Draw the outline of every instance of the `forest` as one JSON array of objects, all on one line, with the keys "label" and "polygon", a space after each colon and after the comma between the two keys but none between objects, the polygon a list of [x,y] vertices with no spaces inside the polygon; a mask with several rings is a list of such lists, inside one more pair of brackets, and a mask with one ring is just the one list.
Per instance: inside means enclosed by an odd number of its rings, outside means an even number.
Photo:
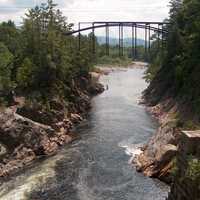
[{"label": "forest", "polygon": [[[168,171],[172,178],[171,191],[168,200],[177,199],[199,199],[200,172],[199,143],[200,115],[200,40],[200,0],[170,0],[170,17],[165,21],[169,23],[165,28],[169,31],[165,37],[166,43],[162,52],[158,52],[154,47],[158,41],[155,41],[151,48],[152,49],[150,59],[149,67],[146,72],[145,77],[150,83],[149,87],[144,92],[144,97],[150,106],[158,110],[158,118],[161,119],[161,127],[157,134],[160,140],[154,136],[154,144],[149,143],[149,147],[143,155],[151,155],[149,161],[151,162],[156,156],[152,152],[152,146],[160,145],[163,149],[165,145],[175,145],[177,149],[175,156],[171,155],[169,160],[164,164],[162,163],[163,159],[160,162],[156,160],[159,165],[154,165],[155,169],[164,169],[164,165],[171,163],[172,168]],[[146,170],[145,165],[148,169],[148,164],[144,164],[143,168]],[[163,176],[156,171],[156,176]],[[157,146],[153,151],[156,151]]]},{"label": "forest", "polygon": [[[160,80],[162,83],[159,88],[159,94],[160,98],[166,94],[166,91],[170,91],[170,95],[175,99],[190,106],[192,111],[198,115],[200,112],[200,92],[199,88],[200,66],[200,25],[200,2],[197,0],[172,0],[170,3],[170,18],[166,21],[170,24],[166,27],[169,33],[166,37],[167,42],[163,53],[155,52],[151,58],[150,62],[151,64],[146,74],[147,79],[155,83],[156,81]],[[160,100],[158,98],[157,102]]]},{"label": "forest", "polygon": [[[67,23],[66,19],[62,14],[60,10],[56,8],[57,4],[54,4],[52,0],[48,0],[46,4],[45,3],[29,10],[23,18],[22,26],[18,27],[11,21],[0,23],[0,84],[1,104],[8,105],[11,101],[11,93],[16,93],[19,95],[24,95],[28,98],[33,99],[37,99],[44,102],[47,101],[48,97],[52,97],[56,95],[61,97],[68,98],[67,96],[70,92],[70,87],[74,78],[82,76],[87,76],[94,60],[93,56],[87,44],[78,52],[78,41],[76,36],[64,36],[68,32],[73,28],[73,24]],[[89,37],[85,36],[82,39],[83,43],[88,43]]]},{"label": "forest", "polygon": [[148,61],[148,56],[146,52],[145,54],[145,49],[144,45],[137,46],[137,53],[135,58],[133,58],[133,51],[131,46],[126,47],[125,45],[123,48],[123,55],[119,55],[119,45],[111,45],[109,48],[109,55],[106,55],[106,45],[104,44],[97,44],[97,48],[96,61],[97,65],[105,65],[122,66],[126,67],[132,65],[133,60],[138,60],[146,62]]}]

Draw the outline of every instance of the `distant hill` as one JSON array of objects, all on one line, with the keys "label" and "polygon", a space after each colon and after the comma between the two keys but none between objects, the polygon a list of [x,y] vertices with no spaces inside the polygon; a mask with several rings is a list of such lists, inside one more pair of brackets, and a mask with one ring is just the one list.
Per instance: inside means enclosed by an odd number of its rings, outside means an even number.
[{"label": "distant hill", "polygon": [[[117,38],[109,38],[109,44],[112,46],[118,45],[119,43],[119,39]],[[132,45],[132,38],[124,38],[124,46],[127,47],[131,47]],[[106,37],[102,36],[98,36],[97,38],[97,42],[101,45],[106,43]],[[141,39],[137,39],[137,45],[140,46],[145,46],[145,40]]]}]

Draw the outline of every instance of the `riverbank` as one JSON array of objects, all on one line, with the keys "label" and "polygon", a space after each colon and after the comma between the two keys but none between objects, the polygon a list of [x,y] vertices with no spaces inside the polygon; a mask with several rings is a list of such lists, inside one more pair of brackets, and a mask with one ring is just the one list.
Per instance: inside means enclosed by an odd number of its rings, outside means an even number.
[{"label": "riverbank", "polygon": [[171,189],[169,195],[168,200],[187,199],[192,199],[197,200],[200,198],[199,193],[200,195],[200,151],[199,147],[200,143],[200,134],[199,130],[188,131],[192,129],[191,126],[186,128],[182,128],[180,124],[180,119],[177,119],[177,114],[179,111],[178,105],[173,99],[168,99],[157,105],[150,108],[146,103],[147,111],[151,113],[159,122],[159,128],[157,131],[149,141],[142,149],[142,151],[139,155],[135,157],[134,162],[138,171],[144,173],[144,175],[155,178],[157,178],[171,185]]},{"label": "riverbank", "polygon": [[174,166],[174,159],[176,155],[177,151],[177,146],[178,146],[180,130],[177,126],[177,121],[174,117],[176,114],[177,105],[173,104],[171,99],[165,101],[154,106],[149,106],[147,102],[143,101],[142,103],[145,104],[147,112],[151,113],[153,117],[157,119],[159,123],[159,127],[156,132],[148,142],[142,149],[142,153],[135,157],[134,162],[138,171],[143,172],[147,176],[155,178],[158,178],[164,182],[171,183],[172,179],[171,172]]},{"label": "riverbank", "polygon": [[198,118],[192,111],[190,104],[178,97],[174,98],[174,93],[173,88],[163,90],[166,86],[158,76],[144,92],[142,102],[146,107],[147,112],[149,112],[159,121],[159,128],[147,144],[143,146],[142,151],[139,155],[134,158],[134,163],[138,171],[142,172],[147,176],[159,179],[171,185],[171,191],[169,195],[169,200],[184,199],[192,199],[199,200],[200,184],[200,152],[199,148],[200,142],[200,138]]},{"label": "riverbank", "polygon": [[48,109],[44,109],[38,102],[27,102],[25,97],[18,97],[15,99],[23,99],[22,103],[9,107],[11,108],[3,108],[0,114],[0,142],[1,146],[0,159],[0,177],[6,177],[12,175],[39,158],[45,156],[49,156],[55,154],[60,147],[75,140],[77,136],[72,129],[81,122],[88,111],[91,107],[90,102],[93,96],[100,93],[104,90],[102,85],[98,83],[98,79],[95,78],[92,72],[89,77],[82,77],[74,82],[71,97],[73,97],[71,101],[67,102],[63,99],[55,98],[49,101]]},{"label": "riverbank", "polygon": [[148,63],[136,61],[132,61],[132,62],[126,65],[121,65],[115,64],[117,65],[109,64],[100,64],[95,66],[95,70],[94,71],[100,74],[107,75],[110,73],[117,71],[126,71],[128,69],[145,69],[148,65]]},{"label": "riverbank", "polygon": [[115,199],[115,200],[128,199],[154,200],[164,200],[167,196],[168,190],[168,186],[158,180],[147,178],[136,171],[129,162],[131,157],[130,153],[136,146],[132,144],[140,144],[146,142],[150,138],[157,127],[157,123],[145,110],[144,106],[139,106],[137,102],[141,92],[146,88],[147,84],[142,78],[144,69],[128,69],[125,71],[118,71],[111,73],[107,76],[101,76],[100,81],[103,85],[109,85],[109,89],[93,98],[91,102],[92,107],[88,114],[87,119],[82,122],[75,130],[80,139],[75,141],[71,144],[65,146],[53,156],[36,163],[31,169],[25,170],[16,177],[12,177],[12,180],[4,182],[0,188],[0,199],[8,199],[33,200],[38,199],[43,200],[52,199],[61,200],[66,198],[72,200],[79,200],[86,199],[90,200]]},{"label": "riverbank", "polygon": [[[143,97],[139,104],[145,105],[146,111],[152,115],[159,123],[159,127],[157,131],[153,137],[148,141],[148,143],[141,148],[138,149],[140,153],[136,155],[133,159],[133,163],[136,165],[137,171],[143,172],[147,176],[157,178],[167,183],[171,183],[173,178],[171,172],[174,167],[174,161],[177,151],[178,142],[179,142],[180,127],[178,127],[178,121],[176,117],[178,110],[178,106],[176,102],[172,98],[167,95],[160,101],[157,100],[158,96],[154,94],[152,94],[153,88],[151,85],[143,92]],[[132,65],[122,68],[120,66],[116,67],[110,66],[98,66],[97,68],[100,73],[108,75],[109,73],[117,71],[126,71],[126,69],[145,69],[148,64],[141,62],[134,62]],[[155,101],[159,102],[155,105],[153,104]]]}]

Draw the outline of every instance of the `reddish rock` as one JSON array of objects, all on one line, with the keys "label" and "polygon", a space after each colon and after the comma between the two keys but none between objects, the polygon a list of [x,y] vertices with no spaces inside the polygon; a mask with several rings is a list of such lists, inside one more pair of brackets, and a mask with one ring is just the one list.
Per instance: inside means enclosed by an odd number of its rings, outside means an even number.
[{"label": "reddish rock", "polygon": [[160,126],[156,133],[152,137],[149,141],[143,148],[143,152],[134,159],[134,162],[138,171],[143,172],[147,176],[156,177],[167,182],[171,182],[171,176],[170,172],[172,167],[172,161],[176,155],[177,151],[178,138],[180,134],[180,130],[176,128],[178,122],[171,117],[171,113],[175,112],[176,107],[172,107],[169,112],[164,112],[163,108],[160,103],[159,105],[152,107],[148,107],[148,111],[152,113],[154,117],[158,119]]},{"label": "reddish rock", "polygon": [[70,96],[71,102],[67,102],[63,99],[56,97],[49,101],[49,105],[48,107],[36,101],[34,101],[27,103],[25,98],[23,96],[23,103],[14,106],[10,109],[0,112],[0,153],[1,157],[0,166],[0,176],[6,176],[15,172],[29,164],[38,157],[42,155],[52,155],[57,151],[59,146],[69,143],[76,139],[77,135],[70,132],[74,125],[81,122],[83,119],[83,115],[87,112],[90,107],[90,99],[94,93],[98,93],[103,91],[102,85],[92,82],[91,77],[80,77],[76,80],[73,80],[70,90]]}]

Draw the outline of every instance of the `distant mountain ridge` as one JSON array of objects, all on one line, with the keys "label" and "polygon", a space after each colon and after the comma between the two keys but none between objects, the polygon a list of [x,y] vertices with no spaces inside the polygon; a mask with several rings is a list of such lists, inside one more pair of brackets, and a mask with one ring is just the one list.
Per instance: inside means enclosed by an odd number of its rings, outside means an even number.
[{"label": "distant mountain ridge", "polygon": [[[109,44],[112,46],[118,45],[119,43],[119,39],[117,38],[110,37],[109,40]],[[125,38],[123,39],[124,43],[123,41],[125,47],[131,47],[132,45],[132,38]],[[97,39],[98,44],[100,44],[101,45],[106,43],[106,37],[102,36],[98,36]],[[140,46],[145,46],[145,40],[141,39],[137,39],[137,45]]]}]

